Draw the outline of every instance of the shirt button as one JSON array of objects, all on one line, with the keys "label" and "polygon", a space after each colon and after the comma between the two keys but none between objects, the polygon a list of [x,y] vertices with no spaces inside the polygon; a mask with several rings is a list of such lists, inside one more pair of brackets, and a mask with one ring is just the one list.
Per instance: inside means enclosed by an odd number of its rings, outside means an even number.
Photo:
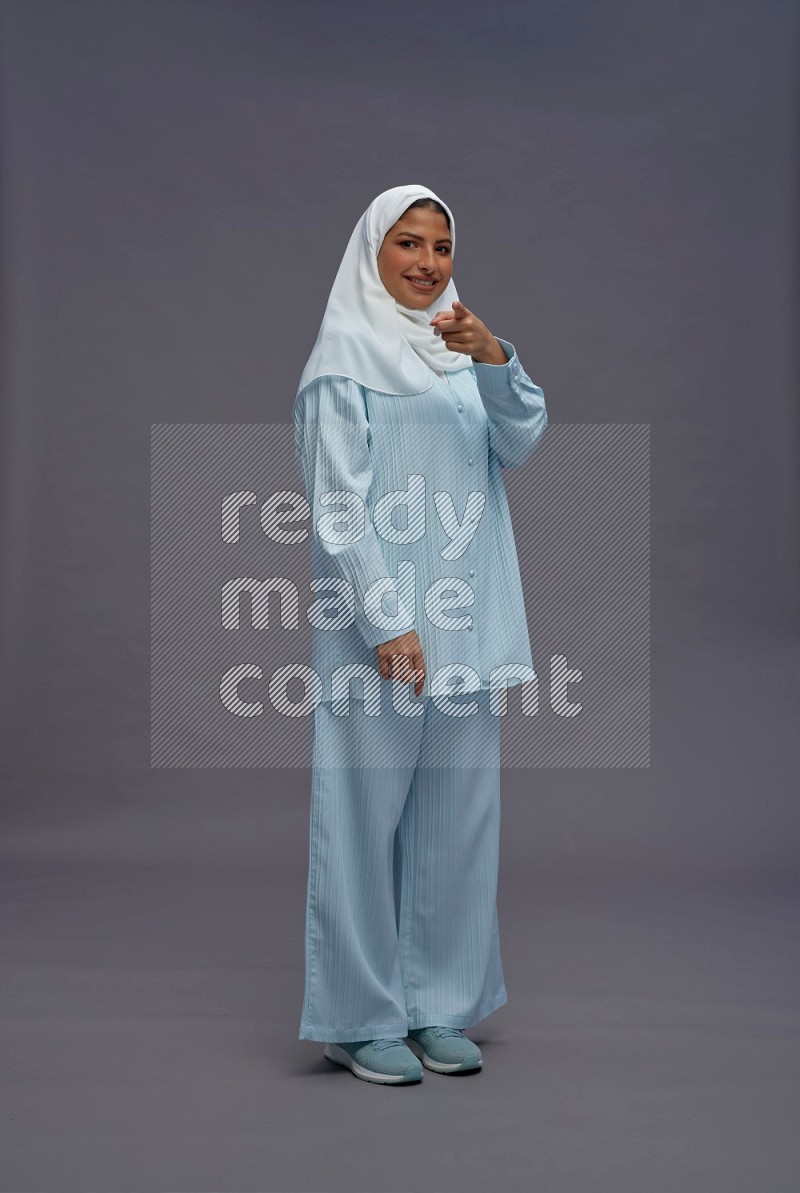
[{"label": "shirt button", "polygon": [[463,405],[459,403],[457,406],[458,413],[463,411]]},{"label": "shirt button", "polygon": [[474,576],[475,572],[476,571],[472,568],[469,569],[469,574],[470,576]]},{"label": "shirt button", "polygon": [[474,463],[473,458],[469,458],[468,460],[468,464],[471,465]]}]

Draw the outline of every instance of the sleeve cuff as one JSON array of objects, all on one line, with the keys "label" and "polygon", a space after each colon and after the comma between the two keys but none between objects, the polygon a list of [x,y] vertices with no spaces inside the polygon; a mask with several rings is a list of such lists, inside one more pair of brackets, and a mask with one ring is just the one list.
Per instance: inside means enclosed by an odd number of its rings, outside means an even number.
[{"label": "sleeve cuff", "polygon": [[488,396],[505,396],[513,386],[513,381],[518,380],[521,367],[514,345],[498,336],[495,337],[509,358],[505,364],[497,365],[473,361],[473,365],[480,392]]},{"label": "sleeve cuff", "polygon": [[[415,628],[415,620],[401,599],[399,590],[392,586],[394,582],[393,578],[389,578],[391,582],[386,584],[384,591],[379,595],[371,594],[370,598],[358,603],[356,615],[359,630],[367,646],[374,647],[391,640]],[[382,606],[382,597],[387,592],[395,592],[397,608],[396,614],[387,616]]]}]

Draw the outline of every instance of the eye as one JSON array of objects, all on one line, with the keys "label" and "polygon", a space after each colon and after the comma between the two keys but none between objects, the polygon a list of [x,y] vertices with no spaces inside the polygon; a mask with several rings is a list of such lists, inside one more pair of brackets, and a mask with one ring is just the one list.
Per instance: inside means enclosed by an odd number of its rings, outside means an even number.
[{"label": "eye", "polygon": [[450,250],[449,246],[443,245],[444,246],[439,246],[445,255],[449,255]]},{"label": "eye", "polygon": [[404,247],[407,245],[413,245],[417,243],[412,240],[405,240],[401,242],[400,243],[400,247]]}]

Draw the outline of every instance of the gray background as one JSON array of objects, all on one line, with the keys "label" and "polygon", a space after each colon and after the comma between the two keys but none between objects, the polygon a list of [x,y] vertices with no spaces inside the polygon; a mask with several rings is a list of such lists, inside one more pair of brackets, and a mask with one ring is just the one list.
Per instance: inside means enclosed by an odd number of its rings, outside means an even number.
[{"label": "gray background", "polygon": [[[786,2],[410,4],[21,2],[2,5],[2,279],[3,1121],[3,1191],[429,1191],[786,1191],[797,1188],[797,418],[795,405],[797,6]],[[517,348],[556,422],[652,424],[652,766],[505,772],[500,912],[510,1003],[469,1033],[485,1048],[484,1072],[393,1090],[357,1081],[296,1035],[301,1000],[308,771],[149,769],[149,445],[151,423],[284,421],[353,223],[379,190],[421,181],[448,201],[457,219],[456,279],[463,301]]]}]

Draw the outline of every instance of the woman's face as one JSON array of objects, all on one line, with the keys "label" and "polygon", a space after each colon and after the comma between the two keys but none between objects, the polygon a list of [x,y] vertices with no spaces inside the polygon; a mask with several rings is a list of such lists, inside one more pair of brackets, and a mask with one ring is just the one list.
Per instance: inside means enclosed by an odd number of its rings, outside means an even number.
[{"label": "woman's face", "polygon": [[452,275],[452,242],[445,217],[441,213],[429,208],[410,208],[387,232],[377,257],[379,275],[386,289],[400,305],[415,309],[427,308],[446,288]]}]

